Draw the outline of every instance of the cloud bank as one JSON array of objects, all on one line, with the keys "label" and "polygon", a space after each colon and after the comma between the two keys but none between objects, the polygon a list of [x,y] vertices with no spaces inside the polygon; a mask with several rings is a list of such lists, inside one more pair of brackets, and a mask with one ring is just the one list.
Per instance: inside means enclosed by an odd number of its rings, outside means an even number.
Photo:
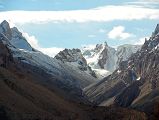
[{"label": "cloud bank", "polygon": [[117,20],[137,20],[148,19],[150,20],[155,19],[159,19],[159,9],[151,8],[140,6],[135,6],[125,5],[115,6],[111,5],[113,6],[107,6],[95,8],[94,9],[80,10],[60,11],[8,11],[0,12],[0,19],[1,21],[5,19],[9,21],[9,20],[13,22],[14,23],[22,23],[20,24],[29,23],[42,23],[54,21],[55,22],[92,22],[90,21],[97,22],[107,22]]},{"label": "cloud bank", "polygon": [[56,55],[61,51],[65,49],[63,48],[52,47],[48,48],[44,48],[39,45],[38,40],[34,37],[36,36],[29,36],[28,33],[23,33],[23,35],[31,46],[36,49],[42,52],[47,55],[51,56],[49,57],[54,57]]},{"label": "cloud bank", "polygon": [[108,34],[108,38],[113,39],[117,39],[124,40],[133,36],[133,34],[125,32],[125,27],[123,26],[117,26],[113,27],[113,28]]}]

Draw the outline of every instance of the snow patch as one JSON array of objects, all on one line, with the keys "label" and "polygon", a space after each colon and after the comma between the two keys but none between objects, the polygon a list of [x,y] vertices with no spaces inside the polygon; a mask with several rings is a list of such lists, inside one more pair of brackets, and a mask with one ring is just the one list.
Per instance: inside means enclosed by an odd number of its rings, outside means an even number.
[{"label": "snow patch", "polygon": [[122,72],[120,71],[119,69],[117,72],[118,74]]},{"label": "snow patch", "polygon": [[96,74],[99,79],[101,79],[111,74],[111,72],[104,69],[92,69]]},{"label": "snow patch", "polygon": [[139,81],[141,78],[142,77],[139,77],[135,80]]}]

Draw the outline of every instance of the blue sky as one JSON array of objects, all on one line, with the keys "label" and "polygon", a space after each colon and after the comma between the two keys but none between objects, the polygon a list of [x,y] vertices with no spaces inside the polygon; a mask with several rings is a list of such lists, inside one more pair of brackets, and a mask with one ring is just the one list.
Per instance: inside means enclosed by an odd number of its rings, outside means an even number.
[{"label": "blue sky", "polygon": [[[1,0],[1,5],[2,3],[5,8],[1,9],[5,11],[8,10],[32,10],[30,11],[39,10],[74,10],[87,9],[94,8],[99,6],[112,5],[116,5],[121,4],[121,0],[89,0],[13,0]],[[131,0],[122,0],[122,3],[131,2]]]},{"label": "blue sky", "polygon": [[25,35],[29,40],[29,41],[34,47],[41,48],[48,50],[55,50],[46,48],[56,48],[55,52],[58,51],[58,48],[79,48],[83,45],[86,45],[102,43],[106,40],[110,46],[117,46],[123,44],[143,44],[144,38],[150,36],[159,20],[159,0],[13,0],[0,0],[0,21],[5,19],[9,21],[12,26],[17,26]]}]

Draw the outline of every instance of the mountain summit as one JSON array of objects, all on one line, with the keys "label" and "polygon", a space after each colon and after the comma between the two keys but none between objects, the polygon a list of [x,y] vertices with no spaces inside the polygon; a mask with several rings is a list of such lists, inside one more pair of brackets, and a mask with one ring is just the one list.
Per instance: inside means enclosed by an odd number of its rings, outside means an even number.
[{"label": "mountain summit", "polygon": [[69,49],[66,49],[58,53],[55,57],[55,58],[64,62],[68,64],[72,64],[71,65],[76,67],[80,69],[79,70],[83,71],[87,73],[96,78],[96,75],[94,71],[92,71],[91,67],[89,67],[86,60],[83,56],[80,49],[71,49],[73,50]]},{"label": "mountain summit", "polygon": [[23,36],[22,34],[16,27],[10,28],[9,24],[5,19],[0,25],[0,34],[6,37],[11,44],[15,47],[20,49],[29,50],[27,51],[32,51],[33,49],[27,41]]},{"label": "mountain summit", "polygon": [[119,66],[119,65],[122,61],[126,61],[132,54],[138,52],[136,51],[140,50],[141,46],[137,45],[122,45],[120,46],[116,49],[112,47],[108,46],[108,45],[106,42],[102,44],[98,44],[95,46],[90,48],[86,46],[82,48],[82,52],[84,57],[86,58],[87,62],[92,68],[96,73],[96,74],[100,74],[97,76],[101,76],[105,77],[107,76],[116,70]]}]

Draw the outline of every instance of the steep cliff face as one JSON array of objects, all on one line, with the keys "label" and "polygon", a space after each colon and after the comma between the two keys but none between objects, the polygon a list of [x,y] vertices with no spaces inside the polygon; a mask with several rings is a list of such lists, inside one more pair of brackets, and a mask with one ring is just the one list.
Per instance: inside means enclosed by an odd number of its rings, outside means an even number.
[{"label": "steep cliff face", "polygon": [[149,113],[153,113],[154,106],[158,100],[159,96],[158,92],[159,88],[159,37],[158,32],[159,34],[158,28],[158,24],[155,30],[155,31],[152,35],[149,40],[145,41],[144,45],[142,46],[141,50],[134,54],[126,61],[121,62],[118,69],[115,71],[109,76],[105,78],[101,81],[85,89],[86,93],[89,97],[91,101],[98,103],[96,104],[104,105],[108,105],[113,104],[126,107],[131,106],[132,106],[138,109],[146,111]]},{"label": "steep cliff face", "polygon": [[4,44],[2,40],[2,36],[0,36],[0,65],[1,67],[5,67],[6,68],[8,66],[9,62],[13,60],[13,59],[9,50]]},{"label": "steep cliff face", "polygon": [[117,62],[116,65],[117,63],[117,68],[118,68],[120,63],[123,61],[127,61],[129,58],[129,56],[130,58],[132,54],[135,53],[141,49],[141,46],[139,45],[133,45],[125,44],[127,45],[122,45],[117,48],[116,54],[118,59],[117,58]]}]

